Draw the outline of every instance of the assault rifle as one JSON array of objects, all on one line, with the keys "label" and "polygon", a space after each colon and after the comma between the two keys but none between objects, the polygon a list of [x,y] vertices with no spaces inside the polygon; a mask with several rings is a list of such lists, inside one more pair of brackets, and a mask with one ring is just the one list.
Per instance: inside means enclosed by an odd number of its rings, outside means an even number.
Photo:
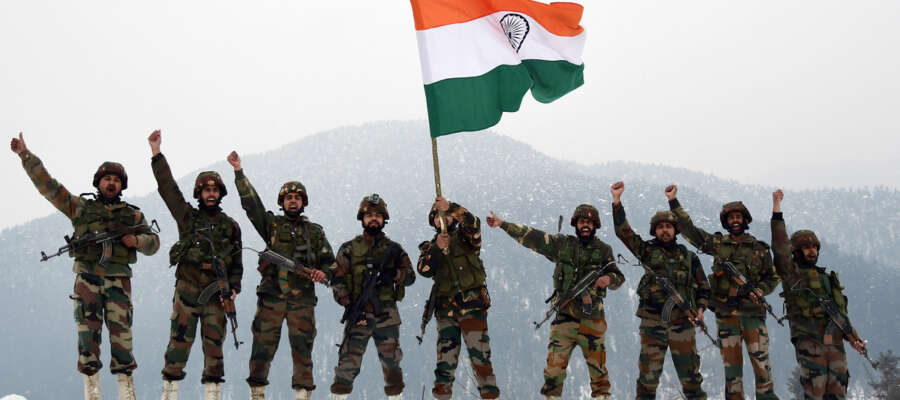
[{"label": "assault rifle", "polygon": [[[809,291],[816,299],[825,311],[829,318],[842,332],[847,339],[852,342],[862,341],[853,327],[848,317],[841,313],[838,306],[833,299],[816,296],[808,287],[803,289]],[[872,360],[869,355],[868,351],[865,347],[865,341],[860,353],[871,365],[873,369],[878,369],[879,363]]]},{"label": "assault rifle", "polygon": [[[560,296],[555,294],[546,300],[545,303],[551,303],[550,309],[545,313],[545,317],[540,322],[532,321],[537,331],[543,324],[562,309],[569,305],[574,299],[582,297],[585,293],[587,289],[591,287],[605,272],[608,267],[622,261],[613,260],[600,268],[595,269],[591,271],[575,284],[571,289],[567,291],[565,295]],[[619,255],[619,260],[624,260],[623,256]]]},{"label": "assault rifle", "polygon": [[696,326],[701,328],[702,331],[716,347],[721,348],[720,342],[712,337],[705,322],[697,318],[699,314],[685,301],[675,287],[671,280],[664,276],[659,275],[638,260],[637,266],[643,267],[646,272],[654,281],[658,285],[665,291],[668,296],[663,308],[662,317],[663,322],[668,323],[671,321],[671,312],[676,305]]},{"label": "assault rifle", "polygon": [[764,305],[766,310],[775,320],[779,325],[784,326],[783,321],[784,317],[779,318],[774,314],[772,306],[767,302],[764,296],[758,295],[758,287],[742,274],[731,262],[726,260],[722,262],[725,272],[731,275],[733,281],[739,285],[739,292],[747,293],[749,298],[749,293],[754,293],[757,299],[756,303]]},{"label": "assault rifle", "polygon": [[[73,239],[67,235],[63,237],[67,244],[58,249],[56,253],[48,255],[43,251],[41,251],[41,263],[51,258],[90,246],[100,245],[102,249],[99,265],[105,266],[112,254],[112,246],[114,242],[129,234],[133,235],[149,233],[147,226],[140,224],[136,225],[110,229],[102,231],[89,232]],[[156,220],[152,220],[149,231],[153,233],[159,233],[160,230]]]},{"label": "assault rifle", "polygon": [[225,312],[230,326],[234,341],[235,348],[238,349],[243,342],[238,341],[236,331],[238,327],[235,304],[232,298],[232,291],[225,268],[222,261],[216,253],[213,240],[208,236],[213,229],[212,225],[208,228],[203,228],[197,229],[197,232],[206,232],[201,236],[209,243],[210,249],[210,253],[213,261],[211,265],[216,276],[216,280],[203,289],[198,297],[198,304],[205,304],[210,300],[213,295],[217,294]]},{"label": "assault rifle", "polygon": [[389,261],[393,261],[396,257],[400,248],[397,244],[389,246],[380,263],[376,265],[368,261],[364,274],[363,280],[361,284],[362,289],[357,298],[352,304],[345,308],[345,311],[339,323],[347,323],[347,329],[364,317],[365,308],[368,303],[372,303],[373,311],[377,314],[382,312],[382,305],[377,292],[377,287],[392,284],[397,271],[393,268],[385,268]]},{"label": "assault rifle", "polygon": [[[272,250],[268,249],[262,251],[258,251],[248,247],[242,248],[256,252],[259,256],[261,260],[266,261],[276,266],[301,275],[302,276],[309,278],[314,271],[314,270],[296,261],[281,255]],[[331,287],[330,281],[326,278],[319,282],[327,287]]]},{"label": "assault rifle", "polygon": [[428,324],[432,318],[435,312],[436,305],[435,292],[435,285],[433,285],[430,292],[429,297],[426,302],[422,317],[421,326],[420,325],[421,331],[420,335],[416,336],[419,345],[421,345],[424,337],[426,328]]}]

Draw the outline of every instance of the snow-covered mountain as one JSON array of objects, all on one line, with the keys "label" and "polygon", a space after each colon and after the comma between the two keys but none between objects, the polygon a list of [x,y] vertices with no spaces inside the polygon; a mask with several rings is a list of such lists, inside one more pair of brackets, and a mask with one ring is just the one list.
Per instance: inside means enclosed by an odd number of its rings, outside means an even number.
[{"label": "snow-covered mountain", "polygon": [[[684,170],[645,164],[611,163],[585,167],[551,158],[513,139],[487,132],[455,135],[439,139],[444,195],[483,217],[492,209],[506,219],[555,233],[559,214],[568,218],[579,203],[594,203],[605,215],[598,235],[618,252],[633,259],[613,235],[608,185],[622,177],[628,185],[623,201],[633,226],[644,234],[652,213],[667,206],[662,188],[671,181],[680,185],[679,197],[700,227],[718,231],[718,210],[724,200],[743,199],[755,217],[750,233],[769,241],[770,188],[747,186]],[[307,137],[265,154],[243,155],[244,169],[269,208],[276,211],[276,191],[285,180],[301,180],[309,191],[308,217],[322,225],[334,249],[362,231],[354,216],[360,198],[375,191],[386,199],[392,217],[385,231],[415,258],[417,244],[433,234],[425,219],[434,195],[430,142],[423,122],[380,122],[341,128]],[[19,393],[31,399],[79,397],[81,380],[77,372],[71,294],[73,278],[70,261],[63,257],[40,263],[39,250],[56,249],[72,228],[63,215],[57,214],[0,232],[0,259],[4,260],[5,279],[0,284],[0,333],[3,337],[0,394]],[[877,188],[865,190],[828,189],[787,193],[784,205],[789,229],[808,227],[818,230],[823,241],[822,263],[839,271],[850,298],[851,315],[874,355],[891,347],[900,323],[894,316],[900,304],[896,289],[900,274],[895,255],[900,255],[896,232],[900,192]],[[493,303],[489,319],[495,369],[505,399],[535,399],[541,384],[549,328],[534,331],[531,323],[545,312],[543,300],[551,293],[552,264],[516,243],[500,230],[484,226],[484,256]],[[159,397],[175,272],[168,268],[167,250],[177,239],[176,227],[158,195],[125,199],[141,207],[147,216],[160,222],[163,247],[154,257],[140,257],[134,269],[133,292],[135,306],[134,345],[139,366],[135,374],[139,398]],[[637,369],[638,343],[635,286],[641,274],[637,267],[621,266],[629,282],[608,296],[608,366],[616,399],[633,396]],[[419,398],[424,387],[428,393],[433,378],[435,326],[432,321],[422,347],[415,343],[422,309],[431,281],[420,277],[401,304],[403,361],[408,398]],[[238,296],[239,338],[247,344],[235,351],[229,338],[225,345],[226,375],[225,398],[246,399],[251,322],[255,308],[253,288],[259,281],[253,254],[245,253],[244,293]],[[314,352],[316,399],[327,399],[341,334],[340,311],[328,292],[319,287],[318,330]],[[777,391],[785,393],[785,380],[795,365],[787,328],[769,323]],[[231,168],[223,161],[205,168],[220,171],[231,189],[222,206],[242,225],[245,246],[264,247],[238,204]],[[382,376],[373,347],[368,348],[352,399],[383,398]],[[271,371],[270,399],[287,399],[290,395],[291,362],[287,339],[283,339]],[[722,396],[723,378],[720,356],[700,335],[705,389],[715,398]],[[586,398],[589,392],[587,370],[580,354],[573,354],[563,398]],[[202,351],[196,344],[182,386],[182,398],[199,398]],[[457,398],[472,398],[475,391],[467,361],[457,370]],[[678,381],[668,360],[660,391],[677,397]],[[852,385],[863,385],[867,378],[858,356],[850,355]],[[180,171],[178,159],[169,159],[183,189],[189,188],[197,171]],[[101,376],[104,392],[115,393],[115,381],[105,368]],[[90,190],[90,177],[81,182],[63,182],[74,193]],[[752,371],[745,366],[746,393],[752,393]],[[781,299],[773,294],[769,299],[780,311]],[[108,344],[103,343],[103,361],[108,365]],[[711,259],[702,257],[707,270]]]}]

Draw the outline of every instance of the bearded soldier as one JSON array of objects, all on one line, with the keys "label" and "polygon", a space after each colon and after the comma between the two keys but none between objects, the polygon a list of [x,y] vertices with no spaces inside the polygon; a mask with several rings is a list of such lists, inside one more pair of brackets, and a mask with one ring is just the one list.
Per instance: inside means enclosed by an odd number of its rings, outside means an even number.
[{"label": "bearded soldier", "polygon": [[483,263],[480,256],[481,242],[480,220],[463,207],[438,195],[428,217],[429,223],[437,232],[431,240],[421,243],[417,270],[424,277],[433,279],[431,302],[434,306],[438,332],[435,377],[432,393],[437,400],[449,400],[452,396],[452,391],[461,343],[460,336],[464,340],[477,383],[481,399],[495,399],[500,397],[491,361],[490,337],[488,336],[487,311],[491,304],[485,281],[486,276]]},{"label": "bearded soldier", "polygon": [[611,247],[597,238],[596,231],[601,225],[597,209],[588,203],[576,207],[569,224],[575,228],[576,236],[559,234],[552,235],[521,224],[515,224],[504,221],[492,212],[486,223],[491,227],[499,227],[522,245],[544,256],[557,264],[553,274],[554,297],[564,295],[594,270],[604,268],[603,273],[590,285],[586,293],[559,310],[552,323],[548,348],[547,364],[544,370],[544,384],[539,392],[549,400],[560,399],[570,356],[576,345],[580,347],[588,366],[592,399],[610,399],[610,384],[606,367],[606,354],[604,340],[607,327],[603,303],[607,288],[613,290],[618,289],[626,279],[616,265]]},{"label": "bearded soldier", "polygon": [[[706,399],[706,393],[701,389],[700,359],[697,352],[694,327],[703,320],[703,311],[709,304],[710,287],[698,256],[676,241],[676,236],[679,232],[677,219],[671,211],[659,211],[651,218],[649,234],[655,238],[646,242],[630,227],[620,198],[626,188],[623,182],[616,182],[611,187],[613,202],[612,209],[616,235],[648,271],[643,276],[636,289],[640,300],[636,314],[641,320],[640,326],[641,348],[639,360],[639,376],[636,383],[636,400],[655,399],[667,349],[671,347],[671,357],[682,385],[683,394],[689,399]],[[670,296],[659,284],[655,277],[667,279],[686,303],[693,310],[690,316],[671,302]],[[664,310],[666,306],[670,307],[668,319]]]},{"label": "bearded soldier", "polygon": [[[711,234],[695,226],[687,213],[677,200],[677,186],[671,185],[664,190],[671,209],[675,214],[682,236],[702,252],[715,257],[709,278],[712,292],[710,306],[717,316],[717,328],[725,372],[725,399],[743,399],[743,364],[741,342],[745,343],[755,376],[756,399],[776,399],[769,356],[769,342],[766,324],[766,310],[760,299],[773,292],[780,280],[774,269],[769,246],[746,232],[752,219],[748,209],[739,201],[724,204],[719,216],[721,224],[728,234],[717,233]],[[744,292],[735,275],[728,271],[726,263],[730,264],[756,287],[756,291]]]},{"label": "bearded soldier", "polygon": [[339,304],[347,309],[342,320],[345,324],[344,335],[339,352],[339,359],[331,391],[333,400],[346,400],[353,387],[353,382],[360,370],[360,365],[370,338],[374,340],[381,363],[385,382],[385,392],[389,400],[401,400],[404,386],[401,366],[402,353],[399,343],[399,326],[401,322],[397,304],[405,296],[405,287],[413,284],[415,277],[409,258],[400,245],[387,237],[382,231],[389,218],[386,202],[376,193],[362,198],[356,218],[362,223],[364,233],[341,245],[332,268],[334,298]]},{"label": "bearded soldier", "polygon": [[218,400],[224,380],[223,342],[227,330],[225,308],[217,298],[201,303],[200,294],[211,285],[218,287],[213,263],[220,262],[226,273],[232,293],[226,295],[232,299],[240,292],[243,269],[241,254],[241,233],[237,222],[225,214],[220,207],[221,199],[227,194],[227,190],[219,174],[213,171],[202,172],[197,176],[193,189],[193,196],[198,202],[197,208],[186,202],[175,181],[166,158],[160,151],[161,134],[159,130],[152,133],[148,139],[152,152],[151,166],[158,185],[158,191],[178,226],[179,240],[170,250],[170,265],[177,265],[170,338],[165,354],[165,366],[162,371],[163,383],[162,400],[177,400],[178,384],[185,376],[184,369],[197,333],[197,324],[199,319],[204,359],[204,369],[201,380],[205,390],[205,400]]},{"label": "bearded soldier", "polygon": [[311,353],[316,332],[314,310],[317,303],[313,282],[320,282],[328,276],[327,272],[334,261],[332,249],[320,225],[311,222],[302,213],[309,202],[305,187],[300,182],[292,181],[284,183],[278,193],[277,203],[285,214],[276,215],[266,209],[241,167],[241,160],[235,151],[226,158],[235,170],[235,183],[241,198],[242,206],[255,229],[263,239],[269,249],[310,269],[309,274],[300,274],[277,266],[261,259],[258,269],[263,276],[257,290],[258,299],[257,310],[252,324],[253,342],[249,366],[250,374],[247,381],[251,388],[251,400],[264,400],[270,365],[279,343],[283,321],[287,320],[288,333],[293,361],[292,385],[297,400],[308,400],[315,387],[313,378]]},{"label": "bearded soldier", "polygon": [[866,354],[866,344],[855,331],[845,333],[832,320],[826,311],[824,302],[831,302],[837,306],[835,311],[847,317],[847,300],[835,270],[827,273],[825,268],[817,264],[821,244],[815,233],[809,230],[798,230],[788,237],[781,207],[783,193],[780,189],[773,193],[773,213],[771,225],[775,267],[783,280],[782,286],[790,325],[791,341],[795,348],[795,355],[801,370],[800,379],[806,399],[845,399],[849,376],[843,340],[847,340],[853,348],[862,354]]},{"label": "bearded soldier", "polygon": [[90,198],[85,194],[81,196],[73,195],[61,184],[50,176],[39,158],[28,150],[21,133],[11,140],[11,150],[18,155],[27,174],[42,195],[71,220],[74,230],[72,243],[96,233],[128,232],[115,241],[103,245],[92,243],[74,248],[68,254],[75,259],[73,271],[76,275],[73,295],[78,341],[78,369],[83,375],[85,400],[101,400],[98,372],[102,367],[100,359],[101,332],[104,320],[109,331],[111,356],[110,371],[117,376],[119,400],[131,400],[135,398],[132,373],[137,366],[132,353],[132,334],[133,308],[131,298],[131,265],[137,261],[136,252],[151,256],[159,249],[159,237],[153,232],[138,208],[121,200],[121,192],[128,186],[128,177],[121,164],[107,161],[100,165],[93,178],[93,184],[98,193]]}]

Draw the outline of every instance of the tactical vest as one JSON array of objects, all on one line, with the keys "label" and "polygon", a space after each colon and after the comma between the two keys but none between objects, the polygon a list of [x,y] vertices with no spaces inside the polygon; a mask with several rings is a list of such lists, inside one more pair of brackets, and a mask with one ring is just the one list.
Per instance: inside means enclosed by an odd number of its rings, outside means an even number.
[{"label": "tactical vest", "polygon": [[[558,251],[557,263],[553,274],[554,288],[558,293],[565,293],[593,269],[603,267],[608,261],[608,255],[606,249],[600,245],[600,240],[595,238],[588,246],[583,246],[578,238],[573,236],[566,236],[566,239]],[[592,285],[590,291],[600,298],[606,297],[606,288],[600,288],[594,289]]]},{"label": "tactical vest", "polygon": [[[268,242],[268,248],[283,256],[296,260],[310,268],[318,267],[319,254],[316,250],[323,248],[324,235],[320,226],[303,217],[298,220],[293,220],[283,216],[275,216],[273,221],[272,234]],[[290,273],[287,278],[290,289],[306,291],[313,290],[313,281],[294,273]],[[270,267],[261,271],[264,277],[269,277],[277,280],[278,268]]]},{"label": "tactical vest", "polygon": [[[124,202],[119,203],[108,207],[100,201],[92,199],[85,199],[82,204],[81,213],[72,220],[74,229],[73,240],[89,233],[120,229],[133,226],[140,222],[137,216],[137,207]],[[127,265],[135,263],[137,259],[135,249],[126,247],[120,240],[111,241],[112,247],[112,255],[108,259],[108,263]],[[74,257],[77,262],[95,263],[100,261],[103,248],[99,245],[91,245],[69,252],[70,257]]]},{"label": "tactical vest", "polygon": [[[451,235],[451,241],[449,247],[449,254],[444,257],[444,262],[437,270],[434,277],[435,287],[435,294],[440,297],[452,297],[456,295],[485,285],[486,276],[483,264],[480,258],[480,251],[471,250],[471,247],[462,243],[459,232],[455,231]],[[441,250],[435,246],[435,251]]]},{"label": "tactical vest", "polygon": [[727,298],[732,286],[736,286],[731,275],[724,270],[723,261],[729,261],[745,276],[754,282],[758,282],[761,278],[761,267],[769,247],[764,243],[759,241],[747,242],[742,241],[738,243],[723,243],[719,244],[709,280],[713,296],[721,299]]},{"label": "tactical vest", "polygon": [[[349,244],[348,248],[350,263],[350,273],[346,277],[346,282],[351,294],[351,302],[356,301],[361,292],[366,270],[371,268],[373,274],[378,274],[374,270],[381,266],[385,270],[392,269],[396,270],[402,253],[396,251],[391,255],[394,259],[385,259],[391,246],[400,246],[384,236],[371,246],[365,241],[362,234],[353,239]],[[376,288],[378,299],[382,301],[401,301],[405,295],[405,288],[401,281],[401,284],[386,285]]]},{"label": "tactical vest", "polygon": [[[217,256],[227,268],[233,262],[233,258],[242,256],[232,239],[235,233],[235,222],[225,214],[220,212],[216,218],[202,211],[193,209],[187,223],[180,229],[178,242],[173,245],[169,253],[170,265],[198,266],[204,264],[212,264],[213,256],[210,246],[210,240]],[[212,231],[208,230],[212,226]]]},{"label": "tactical vest", "polygon": [[[668,278],[673,284],[678,292],[692,308],[696,306],[694,297],[695,293],[692,274],[693,264],[691,254],[684,245],[678,244],[678,256],[670,257],[662,247],[656,246],[651,247],[648,255],[641,262],[660,276]],[[638,285],[637,293],[641,299],[654,303],[663,303],[667,301],[668,294],[660,287],[653,288],[654,282],[651,275],[645,273]]]},{"label": "tactical vest", "polygon": [[801,317],[807,319],[826,319],[828,315],[818,302],[818,298],[832,299],[843,313],[847,313],[847,305],[846,298],[842,292],[844,287],[840,285],[837,272],[833,271],[829,274],[820,273],[817,268],[803,268],[797,267],[797,272],[799,276],[799,282],[795,282],[790,289],[783,292],[781,296],[785,298],[785,306],[789,317]]}]

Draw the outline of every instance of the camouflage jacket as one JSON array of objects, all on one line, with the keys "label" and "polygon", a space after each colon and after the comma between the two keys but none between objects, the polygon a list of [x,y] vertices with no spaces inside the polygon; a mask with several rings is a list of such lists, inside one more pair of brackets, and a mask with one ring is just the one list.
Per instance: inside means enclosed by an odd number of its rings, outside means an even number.
[{"label": "camouflage jacket", "polygon": [[[544,256],[556,265],[553,276],[555,294],[564,294],[580,280],[591,271],[615,261],[611,247],[597,238],[584,245],[577,236],[560,234],[552,235],[524,225],[505,222],[500,227],[511,237],[524,246]],[[588,291],[591,297],[593,306],[592,319],[604,318],[605,314],[602,301],[606,294],[607,288],[595,288],[592,284]],[[610,278],[609,290],[617,290],[625,281],[625,277],[614,263],[606,267],[605,275]],[[559,311],[579,320],[582,315],[581,304],[573,301],[564,309]]]},{"label": "camouflage jacket", "polygon": [[[709,308],[710,286],[698,256],[679,243],[667,248],[655,239],[644,241],[629,225],[624,208],[621,203],[613,205],[613,215],[616,235],[639,261],[659,276],[669,279],[684,300],[693,308]],[[636,316],[660,321],[664,306],[669,297],[665,290],[653,281],[653,276],[645,271],[636,289],[640,299]],[[678,322],[686,321],[686,315],[676,306],[672,313],[671,321]]]},{"label": "camouflage jacket", "polygon": [[785,305],[790,325],[791,339],[794,343],[801,338],[811,338],[821,342],[839,342],[844,335],[837,326],[833,324],[817,299],[822,298],[831,299],[837,304],[840,312],[846,317],[848,316],[847,298],[844,294],[836,272],[827,273],[825,268],[796,261],[793,257],[791,247],[782,213],[774,213],[771,221],[772,239],[772,246],[774,254],[774,265],[783,280],[781,296],[785,298]]},{"label": "camouflage jacket", "polygon": [[[359,235],[353,239],[342,244],[337,253],[335,262],[331,265],[333,295],[336,301],[341,305],[345,307],[356,302],[363,289],[364,274],[368,268],[382,268],[380,275],[384,277],[386,281],[378,281],[375,291],[380,302],[383,307],[396,307],[396,302],[402,300],[405,295],[405,287],[412,285],[415,280],[415,274],[412,269],[410,260],[407,254],[398,243],[394,242],[383,233],[379,233],[375,238],[366,234]],[[385,326],[400,324],[399,314],[393,313],[387,317],[392,321],[384,321]],[[371,302],[366,305],[366,311],[371,312],[375,311]]]},{"label": "camouflage jacket", "polygon": [[112,277],[132,277],[131,263],[135,262],[135,251],[148,255],[154,255],[159,247],[159,236],[151,230],[142,212],[136,207],[124,202],[106,205],[101,202],[74,195],[55,179],[51,177],[38,157],[29,151],[25,151],[19,154],[23,167],[37,189],[50,203],[72,221],[75,232],[73,236],[77,238],[88,225],[91,230],[101,230],[117,223],[144,226],[143,233],[135,235],[138,243],[135,249],[128,249],[119,240],[114,244],[112,250],[113,258],[105,266],[99,264],[101,250],[99,246],[89,246],[79,254],[69,253],[74,258],[73,273],[84,273]]},{"label": "camouflage jacket", "polygon": [[[277,216],[266,209],[255,190],[242,170],[235,171],[235,183],[241,199],[241,205],[258,234],[262,237],[268,248],[305,266],[325,272],[327,279],[331,278],[331,266],[335,259],[330,245],[320,225],[311,222],[304,215],[294,218],[284,215]],[[313,282],[306,277],[293,272],[288,274],[260,259],[258,269],[262,276],[260,284],[257,288],[257,293],[264,293],[283,298],[290,297],[305,300],[313,304],[317,302]]]},{"label": "camouflage jacket", "polygon": [[[190,284],[197,288],[202,289],[215,282],[216,276],[211,266],[213,262],[213,249],[217,258],[222,261],[226,271],[230,287],[240,294],[243,269],[241,250],[242,246],[240,226],[220,209],[212,212],[200,210],[187,202],[177,185],[164,155],[160,153],[152,158],[151,165],[157,183],[159,193],[177,224],[180,239],[170,250],[170,265],[176,265],[176,279]],[[214,248],[210,247],[210,239]],[[197,229],[211,229],[203,231]]]},{"label": "camouflage jacket", "polygon": [[429,241],[422,242],[419,246],[420,253],[416,270],[424,277],[433,279],[434,285],[432,289],[436,309],[439,316],[451,315],[455,310],[463,314],[471,310],[486,309],[490,307],[491,301],[486,286],[486,273],[480,256],[481,244],[480,220],[457,203],[452,203],[447,213],[457,221],[455,228],[448,232],[450,236],[450,243],[446,255],[436,244],[437,234]]},{"label": "camouflage jacket", "polygon": [[729,261],[743,274],[767,295],[772,293],[781,280],[774,269],[770,246],[746,232],[738,243],[731,234],[724,235],[719,232],[711,234],[695,226],[687,213],[676,199],[669,202],[671,211],[675,212],[682,236],[700,251],[715,258],[709,278],[712,293],[710,307],[718,316],[737,315],[766,317],[764,305],[753,303],[746,294],[738,292],[738,287],[730,275],[723,268],[723,261]]}]

